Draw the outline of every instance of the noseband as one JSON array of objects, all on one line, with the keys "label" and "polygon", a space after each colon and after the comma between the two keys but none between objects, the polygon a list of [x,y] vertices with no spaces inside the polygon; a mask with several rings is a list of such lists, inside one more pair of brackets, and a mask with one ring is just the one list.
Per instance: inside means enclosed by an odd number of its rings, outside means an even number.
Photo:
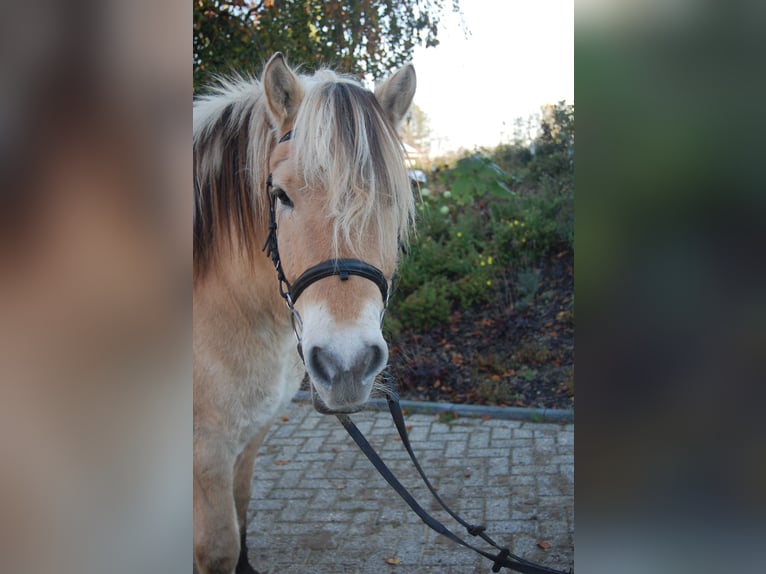
[{"label": "noseband", "polygon": [[[276,207],[277,195],[273,193],[272,184],[272,175],[269,174],[266,182],[269,205],[269,231],[263,250],[271,259],[277,273],[280,294],[285,300],[290,311],[294,329],[298,342],[298,352],[303,360],[301,341],[302,320],[294,306],[299,296],[312,284],[322,279],[333,276],[338,276],[341,281],[347,281],[351,274],[370,280],[379,288],[384,304],[383,314],[387,308],[389,296],[389,284],[381,270],[374,266],[361,260],[350,258],[340,258],[327,260],[307,269],[292,284],[285,276],[279,253],[277,236]],[[285,134],[279,139],[278,144],[290,140],[292,136],[292,130]]]}]

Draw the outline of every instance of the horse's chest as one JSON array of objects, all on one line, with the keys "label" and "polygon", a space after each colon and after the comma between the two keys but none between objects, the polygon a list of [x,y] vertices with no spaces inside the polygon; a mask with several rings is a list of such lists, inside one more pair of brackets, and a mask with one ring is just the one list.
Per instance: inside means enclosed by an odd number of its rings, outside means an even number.
[{"label": "horse's chest", "polygon": [[195,344],[195,432],[212,434],[221,438],[237,451],[270,424],[282,406],[294,396],[300,385],[305,370],[295,349],[294,335],[288,324],[276,328],[261,317],[238,322],[238,317],[212,313],[205,315],[201,310],[195,318],[201,330],[206,325],[208,335],[198,337]]},{"label": "horse's chest", "polygon": [[232,430],[236,429],[236,433],[242,442],[246,443],[256,434],[269,425],[282,407],[292,399],[299,387],[302,379],[303,371],[299,364],[289,354],[287,360],[260,361],[254,364],[246,375],[238,383],[236,393],[238,399],[235,404],[230,405],[230,414],[233,418],[232,422]]}]

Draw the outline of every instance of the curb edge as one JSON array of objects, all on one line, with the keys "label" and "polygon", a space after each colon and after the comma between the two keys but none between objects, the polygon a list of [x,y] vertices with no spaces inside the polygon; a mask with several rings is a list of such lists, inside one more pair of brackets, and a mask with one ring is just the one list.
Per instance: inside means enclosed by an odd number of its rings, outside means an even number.
[{"label": "curb edge", "polygon": [[[460,417],[482,417],[487,416],[493,419],[516,420],[535,422],[574,423],[574,410],[568,409],[547,409],[460,404],[405,400],[400,400],[401,408],[411,414],[437,414],[445,412],[455,412]],[[382,398],[372,398],[368,402],[362,410],[387,411],[387,401]],[[311,403],[311,397],[309,391],[298,391],[293,398],[293,402]]]}]

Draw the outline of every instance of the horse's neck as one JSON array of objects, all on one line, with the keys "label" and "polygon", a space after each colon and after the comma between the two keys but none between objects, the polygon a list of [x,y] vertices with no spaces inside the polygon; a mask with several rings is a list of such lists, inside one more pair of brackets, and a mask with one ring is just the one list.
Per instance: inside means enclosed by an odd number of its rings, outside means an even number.
[{"label": "horse's neck", "polygon": [[[193,323],[195,421],[221,418],[230,421],[235,435],[251,436],[254,429],[261,428],[281,400],[294,394],[302,378],[302,364],[295,350],[295,337],[292,330],[287,309],[279,294],[275,272],[268,259],[261,253],[256,253],[266,263],[247,266],[216,263],[203,278],[194,284]],[[217,409],[237,411],[233,416]]]},{"label": "horse's neck", "polygon": [[291,332],[289,316],[285,305],[279,294],[276,274],[269,259],[261,253],[253,253],[251,261],[244,253],[229,253],[218,259],[201,280],[196,283],[194,288],[195,312],[217,323],[224,322],[228,331],[239,329],[252,330],[254,324],[275,331]]}]

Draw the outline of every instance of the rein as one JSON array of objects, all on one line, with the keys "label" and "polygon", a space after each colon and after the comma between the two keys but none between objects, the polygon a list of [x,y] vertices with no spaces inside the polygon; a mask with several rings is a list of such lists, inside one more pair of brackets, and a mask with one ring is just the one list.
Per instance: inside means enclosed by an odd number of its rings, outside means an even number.
[{"label": "rein", "polygon": [[[426,476],[412,449],[393,380],[386,372],[384,379],[389,410],[400,437],[416,469],[429,490],[441,507],[472,536],[478,536],[498,552],[494,554],[479,548],[459,537],[426,511],[400,482],[382,460],[347,414],[324,409],[321,414],[335,414],[347,432],[379,473],[420,518],[430,528],[454,542],[470,549],[493,562],[492,572],[499,572],[503,567],[524,574],[572,574],[535,563],[512,554],[508,548],[500,546],[487,535],[485,526],[471,524],[462,519],[444,503]],[[312,284],[322,279],[337,275],[342,282],[354,275],[370,280],[379,288],[384,304],[383,313],[387,308],[390,292],[387,279],[379,269],[359,259],[330,259],[307,269],[292,284],[285,275],[279,253],[277,236],[276,207],[277,196],[273,192],[272,177],[270,173],[266,182],[269,202],[269,230],[263,250],[271,259],[277,273],[280,294],[290,310],[293,329],[296,335],[298,353],[304,362],[301,339],[302,320],[294,305],[301,293]],[[289,131],[278,140],[278,144],[291,139],[293,131]]]},{"label": "rein", "polygon": [[335,414],[356,444],[381,475],[427,526],[454,542],[470,549],[493,562],[492,572],[499,572],[502,567],[525,574],[572,574],[571,570],[567,572],[538,564],[515,555],[506,547],[499,546],[485,531],[486,527],[482,525],[473,525],[464,520],[448,507],[438,494],[425,474],[412,449],[394,382],[387,372],[383,376],[385,382],[387,403],[396,428],[410,458],[423,481],[439,505],[472,536],[477,536],[498,551],[496,554],[480,549],[449,530],[446,526],[423,509],[382,460],[346,413]]}]

